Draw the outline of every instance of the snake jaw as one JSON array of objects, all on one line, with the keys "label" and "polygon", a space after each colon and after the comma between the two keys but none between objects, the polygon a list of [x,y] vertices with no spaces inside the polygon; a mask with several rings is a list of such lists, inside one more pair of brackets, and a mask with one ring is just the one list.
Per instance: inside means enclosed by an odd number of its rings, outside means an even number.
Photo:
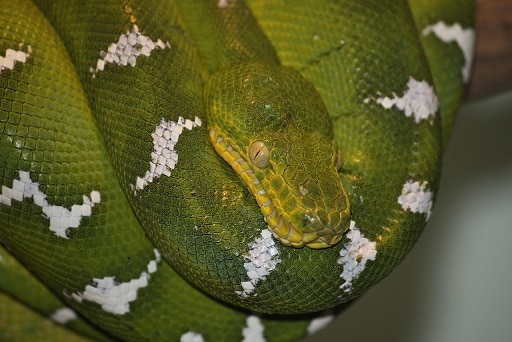
[{"label": "snake jaw", "polygon": [[[342,237],[342,233],[334,229],[334,227],[327,225],[323,229],[310,232],[304,231],[295,227],[294,224],[287,219],[288,223],[285,223],[285,220],[282,215],[278,215],[276,208],[270,199],[267,199],[260,207],[266,223],[273,236],[286,246],[289,246],[297,248],[307,247],[315,249],[321,249],[330,247],[338,243]],[[305,215],[309,221],[317,221],[317,219],[307,214]]]},{"label": "snake jaw", "polygon": [[319,232],[318,231],[312,232],[304,232],[294,227],[293,223],[284,224],[283,216],[279,216],[278,224],[272,227],[267,216],[265,218],[266,223],[269,224],[269,229],[273,234],[275,238],[281,241],[284,245],[299,248],[306,246],[313,249],[321,249],[330,247],[338,243],[342,239],[342,234],[337,233],[332,229],[328,227]]},{"label": "snake jaw", "polygon": [[297,248],[301,248],[305,246],[314,249],[321,249],[330,247],[338,243],[342,239],[342,234],[341,234],[330,227],[326,227],[320,231],[308,232],[301,231],[294,226],[292,222],[285,224],[282,216],[279,216],[278,223],[274,227],[270,221],[274,221],[275,219],[269,219],[269,217],[265,217],[265,220],[269,227],[269,229],[273,234],[275,238],[281,241],[284,245]]}]

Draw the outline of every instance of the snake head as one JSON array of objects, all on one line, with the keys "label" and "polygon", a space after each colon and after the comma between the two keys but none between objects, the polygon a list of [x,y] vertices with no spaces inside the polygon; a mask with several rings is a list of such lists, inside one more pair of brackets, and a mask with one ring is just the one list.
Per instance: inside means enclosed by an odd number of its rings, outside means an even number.
[{"label": "snake head", "polygon": [[350,218],[350,208],[347,194],[340,179],[340,172],[342,161],[341,152],[333,138],[331,119],[319,95],[310,83],[294,70],[278,66],[271,67],[253,63],[243,63],[212,75],[205,89],[205,102],[211,141],[216,151],[234,170],[253,195],[270,230],[284,245],[296,247],[327,248],[340,241],[349,224]]}]

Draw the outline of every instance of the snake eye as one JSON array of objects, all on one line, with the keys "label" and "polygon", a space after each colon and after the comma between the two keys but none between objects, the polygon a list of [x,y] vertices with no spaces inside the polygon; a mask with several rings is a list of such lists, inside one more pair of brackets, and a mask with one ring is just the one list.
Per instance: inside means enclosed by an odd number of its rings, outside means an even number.
[{"label": "snake eye", "polygon": [[343,165],[344,159],[343,161],[343,156],[341,150],[338,149],[337,153],[337,157],[336,166],[337,170],[340,171]]},{"label": "snake eye", "polygon": [[248,154],[249,154],[249,158],[252,164],[261,169],[266,168],[269,164],[269,151],[265,143],[261,141],[255,141],[250,144]]}]

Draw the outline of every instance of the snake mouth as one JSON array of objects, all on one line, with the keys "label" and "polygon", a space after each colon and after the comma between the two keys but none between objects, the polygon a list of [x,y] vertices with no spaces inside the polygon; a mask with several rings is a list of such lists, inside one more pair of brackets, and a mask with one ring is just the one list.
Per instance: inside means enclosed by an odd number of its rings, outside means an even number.
[{"label": "snake mouth", "polygon": [[285,245],[297,248],[301,248],[305,246],[314,249],[321,249],[330,247],[338,243],[342,239],[342,234],[341,234],[330,227],[326,227],[320,230],[312,232],[305,232],[295,227],[292,222],[285,224],[283,217],[279,216],[277,224],[273,225],[268,221],[274,221],[267,216],[265,220],[269,225],[269,230],[271,231],[275,238]]}]

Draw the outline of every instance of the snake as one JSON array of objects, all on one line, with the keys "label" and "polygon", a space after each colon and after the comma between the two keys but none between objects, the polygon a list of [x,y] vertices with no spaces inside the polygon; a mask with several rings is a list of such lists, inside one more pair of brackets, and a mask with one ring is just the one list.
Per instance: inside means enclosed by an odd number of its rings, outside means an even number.
[{"label": "snake", "polygon": [[[0,244],[0,257],[2,301],[12,300],[94,340],[240,341],[296,341],[324,327],[346,304],[365,293],[398,266],[414,245],[431,215],[441,173],[442,158],[470,72],[474,34],[474,1],[230,0],[178,1],[122,0],[82,1],[12,0],[0,7]],[[31,333],[21,329],[9,338]]]}]

